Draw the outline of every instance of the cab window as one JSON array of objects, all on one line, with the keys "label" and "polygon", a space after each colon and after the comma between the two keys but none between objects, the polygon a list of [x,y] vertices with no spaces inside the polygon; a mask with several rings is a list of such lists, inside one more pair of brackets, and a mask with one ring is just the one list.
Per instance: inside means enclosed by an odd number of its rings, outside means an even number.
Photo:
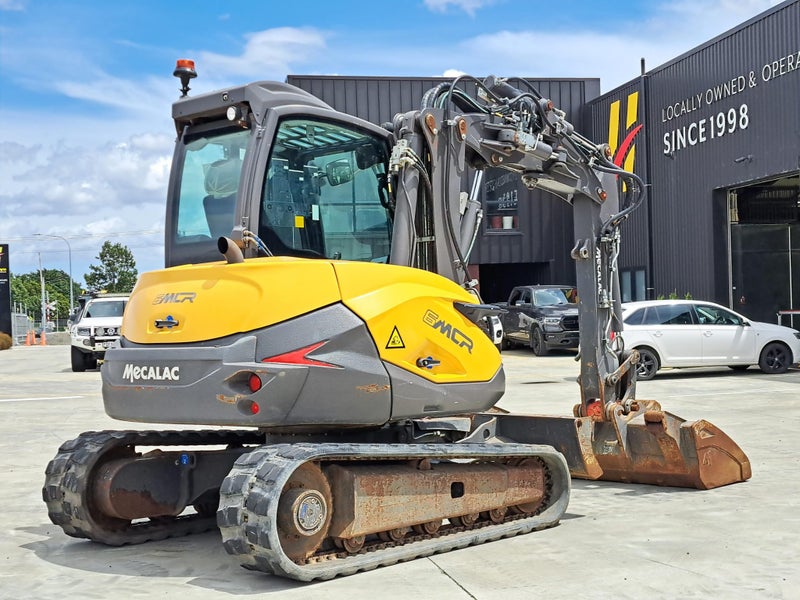
[{"label": "cab window", "polygon": [[178,199],[175,241],[179,244],[214,239],[220,236],[229,236],[235,224],[235,207],[242,166],[250,132],[246,130],[217,132],[187,137],[185,141]]},{"label": "cab window", "polygon": [[387,149],[384,140],[345,125],[308,118],[292,118],[282,122],[278,129],[267,168],[259,215],[259,235],[273,254],[380,262],[388,262],[392,224],[386,179]]}]

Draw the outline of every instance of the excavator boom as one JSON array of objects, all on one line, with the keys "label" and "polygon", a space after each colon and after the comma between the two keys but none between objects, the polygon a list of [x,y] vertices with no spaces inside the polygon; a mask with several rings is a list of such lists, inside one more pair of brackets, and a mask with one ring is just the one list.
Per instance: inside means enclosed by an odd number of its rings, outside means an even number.
[{"label": "excavator boom", "polygon": [[[705,421],[689,422],[662,410],[658,403],[635,398],[637,351],[626,351],[623,345],[618,266],[622,224],[644,199],[644,185],[639,177],[613,164],[608,146],[591,142],[577,133],[562,113],[532,87],[524,92],[493,76],[482,82],[463,77],[478,89],[477,98],[467,97],[456,79],[426,93],[421,109],[395,117],[394,130],[402,133],[393,153],[390,170],[400,174],[395,231],[397,239],[419,241],[417,211],[428,211],[436,242],[434,249],[415,258],[415,244],[395,244],[391,261],[406,264],[417,260],[417,266],[438,272],[469,288],[472,284],[467,274],[470,228],[476,229],[470,210],[479,211],[477,202],[460,211],[459,196],[462,178],[467,168],[480,172],[490,167],[516,172],[526,187],[547,190],[573,207],[575,243],[570,255],[575,260],[580,328],[580,403],[575,406],[573,417],[532,417],[520,426],[516,415],[486,417],[502,430],[513,430],[513,435],[492,432],[492,437],[552,445],[565,454],[573,477],[707,489],[745,480],[752,474],[746,454],[718,428]],[[473,433],[475,440],[489,432]]]}]

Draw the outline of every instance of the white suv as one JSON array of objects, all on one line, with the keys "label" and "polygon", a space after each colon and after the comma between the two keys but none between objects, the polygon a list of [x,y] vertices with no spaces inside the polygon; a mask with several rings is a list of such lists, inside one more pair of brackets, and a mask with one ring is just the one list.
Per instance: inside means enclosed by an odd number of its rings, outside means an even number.
[{"label": "white suv", "polygon": [[97,367],[97,361],[103,359],[107,348],[115,344],[119,338],[123,314],[129,295],[125,294],[104,294],[88,298],[78,313],[70,329],[71,339],[71,365],[73,371],[80,372]]}]

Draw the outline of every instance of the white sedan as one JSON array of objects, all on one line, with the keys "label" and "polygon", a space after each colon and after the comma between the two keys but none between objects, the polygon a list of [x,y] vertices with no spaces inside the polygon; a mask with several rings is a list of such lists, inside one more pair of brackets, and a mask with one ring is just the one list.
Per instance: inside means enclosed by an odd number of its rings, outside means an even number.
[{"label": "white sedan", "polygon": [[635,348],[641,353],[636,376],[640,380],[651,380],[661,367],[684,367],[727,366],[736,370],[742,370],[756,364],[764,373],[784,373],[792,365],[800,361],[800,332],[788,327],[753,321],[722,306],[710,302],[687,300],[656,300],[626,303],[622,305],[624,326],[622,336],[627,349]]}]

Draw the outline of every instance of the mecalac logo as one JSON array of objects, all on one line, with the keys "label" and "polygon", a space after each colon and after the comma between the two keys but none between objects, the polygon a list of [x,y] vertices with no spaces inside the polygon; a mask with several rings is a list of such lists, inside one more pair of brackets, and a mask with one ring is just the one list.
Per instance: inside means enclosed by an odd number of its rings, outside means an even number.
[{"label": "mecalac logo", "polygon": [[470,354],[473,347],[473,341],[468,336],[458,329],[442,319],[432,310],[427,310],[423,317],[423,322],[435,329],[450,339],[454,343],[460,347],[466,347]]},{"label": "mecalac logo", "polygon": [[128,363],[124,365],[122,379],[133,383],[143,381],[179,381],[180,377],[180,370],[179,366],[141,366]]},{"label": "mecalac logo", "polygon": [[617,100],[611,103],[609,110],[609,132],[608,143],[613,155],[613,163],[629,172],[634,172],[635,154],[635,139],[644,125],[638,123],[639,92],[635,91],[628,95],[627,100],[624,131],[626,136],[620,143],[621,109],[621,101]]},{"label": "mecalac logo", "polygon": [[196,297],[196,292],[174,292],[172,293],[164,293],[156,296],[152,303],[153,305],[173,303],[178,303],[178,304],[186,302],[193,303]]}]

